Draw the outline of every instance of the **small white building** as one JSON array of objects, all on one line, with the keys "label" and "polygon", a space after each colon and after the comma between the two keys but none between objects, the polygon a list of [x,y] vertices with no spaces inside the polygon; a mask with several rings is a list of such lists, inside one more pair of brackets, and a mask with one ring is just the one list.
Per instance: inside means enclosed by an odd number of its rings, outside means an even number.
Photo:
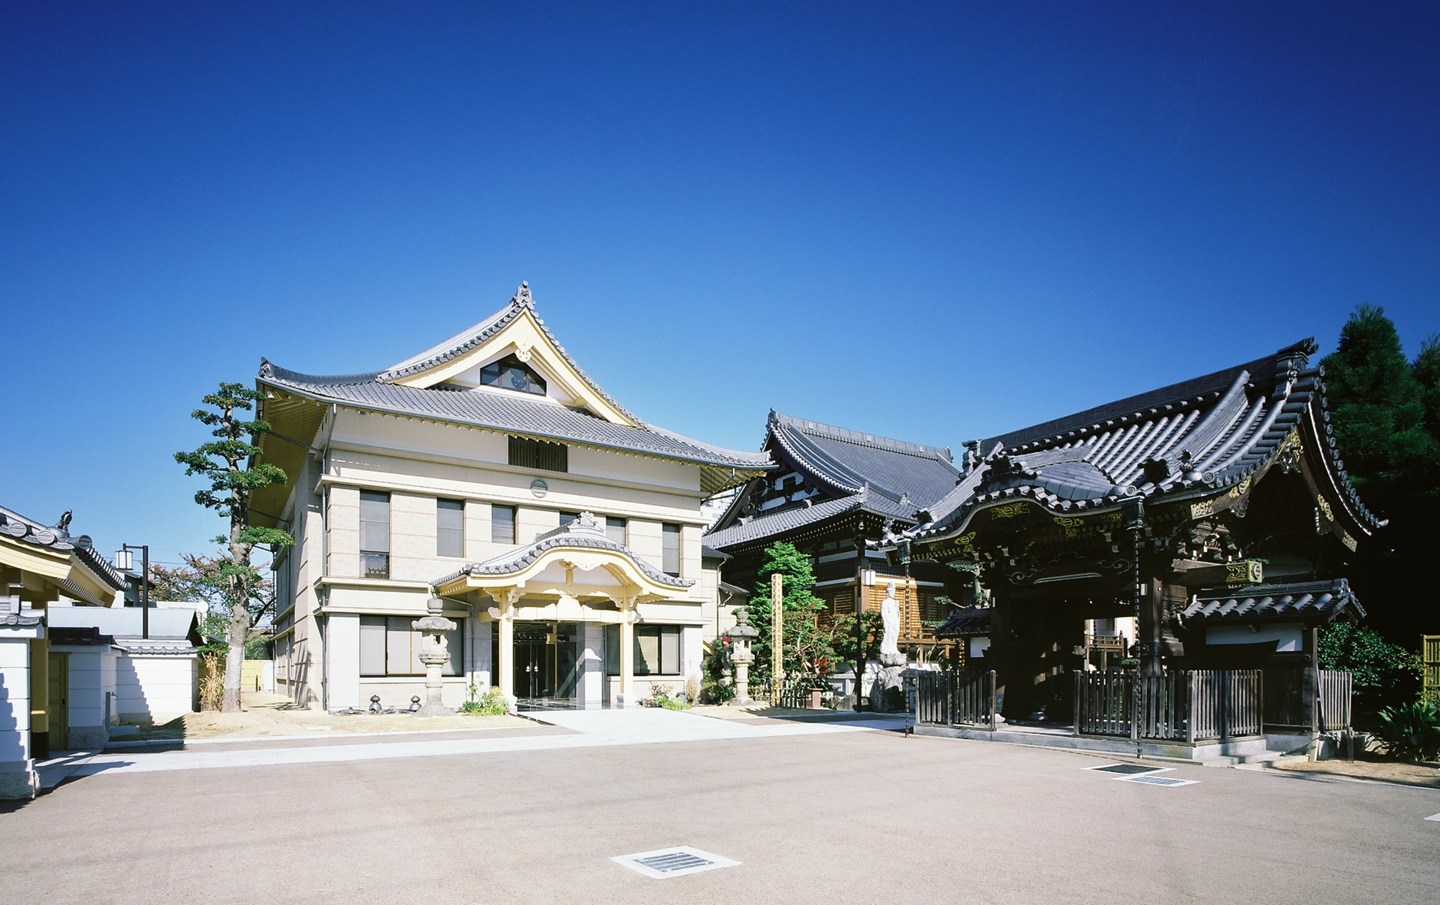
[{"label": "small white building", "polygon": [[[260,459],[285,469],[289,484],[260,490],[250,499],[253,520],[291,532],[297,543],[276,556],[275,664],[277,690],[306,705],[332,710],[365,706],[377,695],[383,705],[404,707],[425,688],[414,621],[425,615],[428,599],[438,596],[457,627],[447,640],[452,662],[444,669],[444,703],[460,705],[471,683],[484,690],[494,683],[525,706],[619,706],[648,696],[657,684],[678,692],[700,674],[703,645],[719,628],[717,562],[701,554],[707,499],[773,467],[767,454],[718,448],[645,423],[604,392],[564,350],[536,315],[528,286],[522,285],[505,308],[466,331],[380,372],[314,377],[263,362],[256,386],[264,395],[260,416],[273,427],[259,438]],[[680,351],[673,367],[691,368]],[[637,328],[636,348],[648,346]]]},{"label": "small white building", "polygon": [[[48,619],[52,631],[91,631],[106,639],[113,663],[103,666],[103,656],[93,662],[90,654],[75,647],[70,660],[71,698],[74,702],[77,689],[90,690],[89,673],[97,669],[114,677],[102,691],[113,691],[112,722],[160,724],[198,709],[199,627],[195,609],[184,605],[174,608],[161,606],[149,608],[148,637],[144,628],[141,608],[128,607],[52,606]],[[79,744],[73,735],[68,742],[70,748],[96,747],[92,744]],[[71,726],[78,725],[72,712]],[[101,721],[85,725],[101,726]]]}]

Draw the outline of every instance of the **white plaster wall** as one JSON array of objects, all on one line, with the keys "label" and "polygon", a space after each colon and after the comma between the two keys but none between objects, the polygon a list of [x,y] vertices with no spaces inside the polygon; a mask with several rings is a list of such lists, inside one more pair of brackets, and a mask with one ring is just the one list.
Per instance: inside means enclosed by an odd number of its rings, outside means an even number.
[{"label": "white plaster wall", "polygon": [[148,718],[157,724],[187,713],[195,712],[195,698],[198,675],[198,656],[173,656],[126,654],[116,661],[117,712],[126,719]]},{"label": "white plaster wall", "polygon": [[[521,545],[532,543],[536,536],[559,527],[559,510],[522,506],[517,510],[517,539]],[[501,545],[500,550],[513,549]]]},{"label": "white plaster wall", "polygon": [[601,707],[604,700],[604,625],[597,623],[585,623],[581,645],[581,667],[577,692],[577,696],[580,706],[586,709],[595,709]]},{"label": "white plaster wall", "polygon": [[327,675],[329,695],[328,708],[334,710],[360,706],[361,698],[359,667],[359,615],[336,613],[328,616],[326,635],[329,662]]},{"label": "white plaster wall", "polygon": [[10,771],[29,768],[31,755],[30,740],[30,695],[29,638],[24,636],[6,637],[10,632],[0,628],[0,771]]},{"label": "white plaster wall", "polygon": [[1253,626],[1247,625],[1225,625],[1207,626],[1206,631],[1206,644],[1211,645],[1245,644],[1277,641],[1277,652],[1298,652],[1302,650],[1303,625],[1299,623],[1272,623]]},{"label": "white plaster wall", "polygon": [[335,485],[329,489],[328,521],[326,527],[328,538],[328,566],[324,574],[340,577],[359,577],[359,488]]},{"label": "white plaster wall", "polygon": [[69,648],[68,661],[68,727],[75,728],[99,727],[104,725],[105,660],[108,649],[96,648],[92,650]]},{"label": "white plaster wall", "polygon": [[681,666],[682,678],[681,687],[676,689],[677,693],[684,690],[685,683],[692,675],[698,680],[702,673],[703,653],[703,643],[704,629],[699,626],[686,626],[681,633]]},{"label": "white plaster wall", "polygon": [[466,620],[471,634],[467,657],[469,661],[467,668],[470,674],[470,681],[478,686],[480,693],[484,693],[493,682],[492,641],[493,622],[471,618]]}]

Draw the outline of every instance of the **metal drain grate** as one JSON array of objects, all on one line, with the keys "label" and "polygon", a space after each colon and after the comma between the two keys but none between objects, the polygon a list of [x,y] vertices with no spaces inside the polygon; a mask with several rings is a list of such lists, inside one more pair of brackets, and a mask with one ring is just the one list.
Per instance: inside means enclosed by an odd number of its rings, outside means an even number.
[{"label": "metal drain grate", "polygon": [[736,865],[740,862],[689,847],[676,847],[615,857],[611,860],[656,879],[663,879]]},{"label": "metal drain grate", "polygon": [[1084,768],[1092,771],[1117,774],[1132,775],[1164,772],[1171,768],[1164,768],[1131,764],[1120,763],[1108,765]]},{"label": "metal drain grate", "polygon": [[1198,783],[1200,781],[1157,776],[1145,774],[1147,775],[1116,776],[1117,781],[1122,781],[1164,786],[1180,786]]}]

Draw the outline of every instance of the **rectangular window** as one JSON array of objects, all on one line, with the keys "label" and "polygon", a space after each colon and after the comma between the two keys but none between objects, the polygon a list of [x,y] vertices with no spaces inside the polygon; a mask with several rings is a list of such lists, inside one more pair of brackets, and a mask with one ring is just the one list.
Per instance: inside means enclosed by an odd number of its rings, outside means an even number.
[{"label": "rectangular window", "polygon": [[512,545],[516,543],[516,507],[492,505],[491,510],[491,543],[508,544]]},{"label": "rectangular window", "polygon": [[447,557],[464,557],[464,502],[460,500],[437,499],[437,555]]},{"label": "rectangular window", "polygon": [[664,524],[662,535],[662,571],[672,576],[679,577],[681,573],[681,526],[671,524]]},{"label": "rectangular window", "polygon": [[361,616],[360,621],[360,676],[384,676],[386,672],[386,643],[385,616]]},{"label": "rectangular window", "polygon": [[362,576],[368,578],[388,578],[390,542],[389,516],[390,496],[387,492],[360,491],[360,551]]},{"label": "rectangular window", "polygon": [[561,472],[568,472],[568,447],[563,444],[509,436],[509,464],[515,466]]},{"label": "rectangular window", "polygon": [[671,626],[636,626],[635,631],[634,674],[638,676],[665,675],[680,675],[680,628]]},{"label": "rectangular window", "polygon": [[[415,616],[361,616],[360,621],[360,675],[364,677],[405,676],[424,675],[424,665],[419,659],[422,641],[421,633],[410,628]],[[441,670],[443,676],[460,676],[463,671],[463,621],[459,621],[456,630],[446,633],[449,659]]]},{"label": "rectangular window", "polygon": [[563,511],[559,513],[559,522],[560,528],[570,524],[578,519],[580,513],[574,512],[565,512]]},{"label": "rectangular window", "polygon": [[605,530],[607,538],[616,543],[623,545],[627,542],[626,530],[627,526],[627,521],[623,518],[607,517],[605,520]]}]

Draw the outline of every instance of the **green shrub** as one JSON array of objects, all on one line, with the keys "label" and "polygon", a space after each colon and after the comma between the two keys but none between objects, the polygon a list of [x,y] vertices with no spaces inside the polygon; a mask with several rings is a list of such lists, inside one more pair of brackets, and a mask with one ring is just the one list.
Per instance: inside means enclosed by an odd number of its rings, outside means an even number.
[{"label": "green shrub", "polygon": [[1411,702],[1400,706],[1380,711],[1377,716],[1376,737],[1387,754],[1408,761],[1425,761],[1440,758],[1440,706],[1427,702]]},{"label": "green shrub", "polygon": [[1358,725],[1375,728],[1379,711],[1400,707],[1415,701],[1419,696],[1422,665],[1419,655],[1387,640],[1373,629],[1337,622],[1322,627],[1318,638],[1317,659],[1320,669],[1349,671],[1353,676],[1354,706]]},{"label": "green shrub", "polygon": [[502,690],[497,686],[490,686],[482,697],[478,694],[478,685],[473,683],[469,686],[467,700],[461,705],[460,712],[477,715],[504,715],[508,713],[508,705]]}]

